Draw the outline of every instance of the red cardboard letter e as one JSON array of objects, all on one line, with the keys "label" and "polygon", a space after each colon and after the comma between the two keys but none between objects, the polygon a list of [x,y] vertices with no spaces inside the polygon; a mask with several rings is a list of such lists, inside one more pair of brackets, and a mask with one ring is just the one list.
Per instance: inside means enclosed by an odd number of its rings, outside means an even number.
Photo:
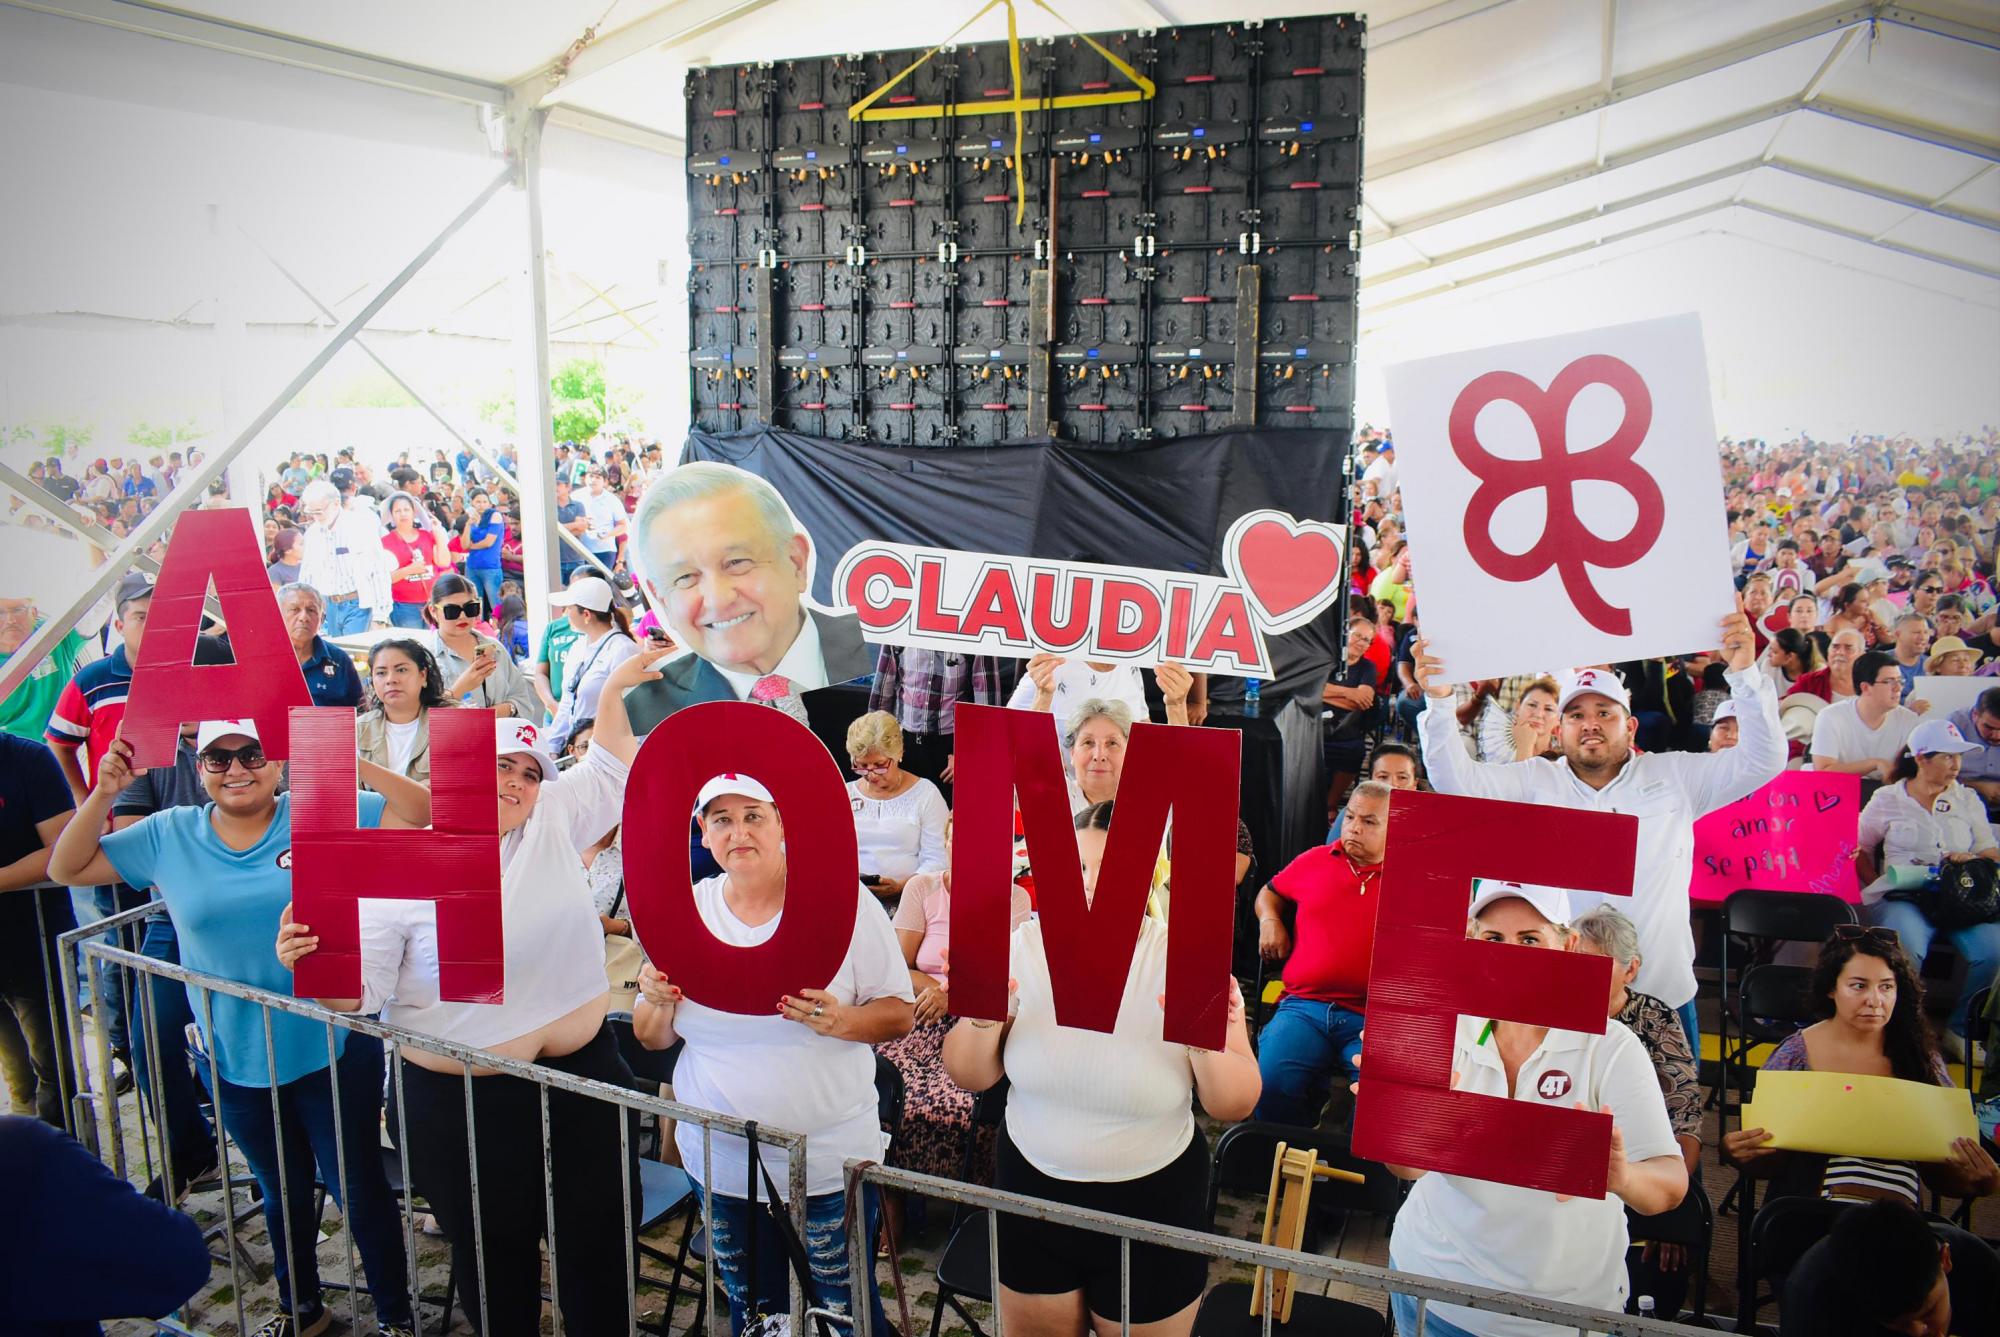
[{"label": "red cardboard letter e", "polygon": [[1451,1067],[1458,1014],[1603,1034],[1611,963],[1606,958],[1474,941],[1465,936],[1473,879],[1486,878],[1629,896],[1636,857],[1636,817],[1399,790],[1393,795],[1368,990],[1365,1060],[1353,1125],[1352,1150],[1369,1159],[1576,1196],[1605,1196],[1612,1119],[1604,1114],[1451,1090]]}]

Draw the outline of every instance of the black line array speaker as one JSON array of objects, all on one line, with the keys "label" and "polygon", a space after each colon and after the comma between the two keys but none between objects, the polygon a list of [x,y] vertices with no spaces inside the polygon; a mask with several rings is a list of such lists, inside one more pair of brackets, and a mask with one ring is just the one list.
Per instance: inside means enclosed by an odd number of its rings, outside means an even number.
[{"label": "black line array speaker", "polygon": [[1085,107],[1052,105],[1055,99],[1132,87],[1113,65],[1075,36],[1022,42],[1022,95],[1044,104],[1026,115],[1018,155],[1011,113],[977,111],[1014,94],[1006,43],[945,48],[873,106],[945,107],[945,115],[855,122],[847,111],[922,54],[900,51],[693,70],[687,82],[693,424],[717,432],[764,423],[818,436],[940,448],[1033,436],[1106,444],[1243,427],[1310,427],[1345,435],[1351,430],[1365,26],[1352,14],[1097,34],[1097,40],[1157,85],[1154,98]]}]

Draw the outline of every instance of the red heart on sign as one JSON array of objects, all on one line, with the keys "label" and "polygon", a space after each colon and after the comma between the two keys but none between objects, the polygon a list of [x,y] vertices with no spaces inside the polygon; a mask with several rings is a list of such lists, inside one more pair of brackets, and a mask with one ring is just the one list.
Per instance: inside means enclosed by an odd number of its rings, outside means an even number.
[{"label": "red heart on sign", "polygon": [[1276,512],[1266,511],[1243,517],[1232,529],[1225,555],[1230,570],[1244,587],[1266,630],[1285,631],[1316,617],[1334,595],[1339,581],[1341,556],[1338,532],[1328,525],[1298,521]]}]

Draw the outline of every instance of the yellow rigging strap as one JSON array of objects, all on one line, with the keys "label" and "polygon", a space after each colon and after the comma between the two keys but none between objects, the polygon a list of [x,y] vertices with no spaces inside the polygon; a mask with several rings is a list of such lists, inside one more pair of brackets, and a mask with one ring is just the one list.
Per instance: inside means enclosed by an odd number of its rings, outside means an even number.
[{"label": "yellow rigging strap", "polygon": [[[1022,96],[1021,57],[1014,0],[991,0],[944,40],[849,108],[849,119],[859,121],[920,119],[947,115],[1012,113],[1014,124],[1013,168],[1015,178],[1016,226],[1023,222],[1025,207],[1024,113],[1031,110],[1109,105],[1149,99],[1155,95],[1155,85],[1098,41],[1080,31],[1043,0],[1031,0],[1036,6],[1049,13],[1135,85],[1134,89],[1027,99]],[[1012,97],[1003,102],[984,102],[976,104],[940,103],[872,109],[877,102],[998,5],[1007,10],[1009,60],[1012,83]]]}]

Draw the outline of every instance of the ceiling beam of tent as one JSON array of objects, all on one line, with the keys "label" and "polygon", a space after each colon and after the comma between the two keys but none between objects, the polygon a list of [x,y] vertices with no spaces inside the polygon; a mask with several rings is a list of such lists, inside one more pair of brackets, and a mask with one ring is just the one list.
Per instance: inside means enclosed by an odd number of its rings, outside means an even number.
[{"label": "ceiling beam of tent", "polygon": [[1509,117],[1494,118],[1472,129],[1457,131],[1417,144],[1397,155],[1366,163],[1366,175],[1377,180],[1593,113],[1601,109],[1698,78],[1804,42],[1815,40],[1875,17],[1879,6],[1865,5],[1823,12],[1615,80],[1610,88],[1566,95]]},{"label": "ceiling beam of tent", "polygon": [[1828,233],[1908,257],[2000,281],[2000,272],[1919,249],[1874,240],[1867,234],[1774,208],[1743,201],[1722,200],[1679,214],[1641,224],[1636,227],[1441,284],[1425,290],[1369,303],[1364,314],[1373,319],[1393,309],[1453,293],[1499,278],[1589,252],[1700,217],[1738,209]]},{"label": "ceiling beam of tent", "polygon": [[1362,290],[1386,285],[1438,267],[1469,259],[1488,252],[1607,218],[1621,212],[1692,190],[1752,172],[1762,165],[1760,159],[1750,159],[1555,219],[1452,251],[1435,254],[1425,261],[1362,278]]},{"label": "ceiling beam of tent", "polygon": [[1664,218],[1650,221],[1625,230],[1459,279],[1450,280],[1429,289],[1368,304],[1367,314],[1373,318],[1395,308],[1455,292],[1503,277],[1574,256],[1605,248],[1614,244],[1737,206],[1724,199]]},{"label": "ceiling beam of tent", "polygon": [[[427,412],[456,442],[518,497],[522,488],[514,473],[501,467],[495,455],[461,429],[375,350],[365,338],[357,334],[351,342],[369,358],[421,408]],[[258,240],[239,227],[239,231],[299,293],[330,319],[335,319],[333,311],[295,274]],[[596,567],[610,580],[614,573],[572,533],[556,525],[555,533],[586,562]]]},{"label": "ceiling beam of tent", "polygon": [[1958,134],[1943,128],[1913,122],[1824,99],[1818,99],[1805,106],[1806,110],[1838,120],[1992,162],[2000,162],[2000,141]]},{"label": "ceiling beam of tent", "polygon": [[[1476,257],[1480,254],[1588,223],[1683,192],[1739,176],[1747,179],[1760,169],[1771,169],[1833,187],[2000,233],[2000,221],[1950,208],[1928,198],[1829,173],[1784,159],[1749,159],[1584,210],[1452,251],[1435,254],[1422,262],[1364,277],[1361,288],[1379,287],[1437,267]],[[1923,252],[1923,258],[1950,259]]]},{"label": "ceiling beam of tent", "polygon": [[773,4],[777,0],[673,0],[638,19],[602,35],[589,28],[559,57],[512,82],[514,95],[532,105],[549,108],[570,102],[589,81],[636,55],[690,41]]},{"label": "ceiling beam of tent", "polygon": [[[1918,212],[1926,213],[1955,222],[2000,233],[2000,219],[1951,207],[1944,201],[1970,180],[1938,197],[1917,195],[1833,173],[1785,159],[1771,159],[1762,165],[1781,172],[1828,186],[1865,195]],[[1975,173],[1973,179],[1994,168],[1989,164]]]},{"label": "ceiling beam of tent", "polygon": [[[388,87],[498,109],[507,106],[510,91],[507,85],[368,54],[139,0],[0,0],[0,5],[40,12]],[[686,156],[684,139],[613,117],[578,108],[565,108],[558,122],[567,128],[674,156]]]},{"label": "ceiling beam of tent", "polygon": [[344,324],[230,443],[205,458],[198,468],[189,468],[174,488],[107,557],[104,567],[64,609],[53,615],[0,668],[0,700],[4,700],[41,662],[69,628],[118,581],[136,554],[142,554],[166,533],[178,513],[202,499],[208,486],[333,359],[491,199],[515,179],[515,167],[511,163],[490,182],[360,310]]},{"label": "ceiling beam of tent", "polygon": [[[1996,170],[1996,164],[1986,163],[1941,193],[1934,197],[1921,209],[1960,221],[1975,222],[1979,225],[2000,229],[2000,224],[1996,224],[1986,215],[1967,214],[1963,211],[1944,208],[1950,198],[1974,184]],[[1886,237],[1914,215],[1914,211],[1904,215],[1891,224],[1875,233],[1873,239],[1878,240]]]},{"label": "ceiling beam of tent", "polygon": [[1820,231],[1904,256],[1944,266],[1991,280],[2000,281],[2000,270],[1971,261],[1874,237],[1866,231],[1848,228],[1838,224],[1751,201],[1739,201],[1738,207],[1769,217]]},{"label": "ceiling beam of tent", "polygon": [[516,329],[514,345],[515,430],[517,486],[522,518],[523,585],[531,625],[537,636],[553,617],[548,595],[559,587],[561,544],[550,537],[559,529],[554,494],[554,451],[547,278],[547,248],[543,229],[542,136],[550,113],[523,100],[517,101],[508,122],[509,140],[520,171],[522,235],[516,274],[522,281],[514,288]]},{"label": "ceiling beam of tent", "polygon": [[1995,50],[2000,50],[2000,29],[1939,15],[1913,6],[1901,5],[1883,5],[1880,18],[1884,22]]},{"label": "ceiling beam of tent", "polygon": [[1372,25],[1367,29],[1366,48],[1372,51],[1420,36],[1428,32],[1508,5],[1514,0],[1444,0],[1398,19]]},{"label": "ceiling beam of tent", "polygon": [[76,19],[118,29],[262,59],[409,91],[480,105],[503,106],[508,92],[504,85],[341,48],[248,25],[191,13],[142,0],[0,0],[0,4]]},{"label": "ceiling beam of tent", "polygon": [[1796,98],[1788,98],[1607,157],[1601,164],[1581,166],[1447,206],[1389,224],[1376,231],[1362,233],[1363,248],[1408,235],[1659,157],[1777,119],[1802,109],[1803,104]]}]

